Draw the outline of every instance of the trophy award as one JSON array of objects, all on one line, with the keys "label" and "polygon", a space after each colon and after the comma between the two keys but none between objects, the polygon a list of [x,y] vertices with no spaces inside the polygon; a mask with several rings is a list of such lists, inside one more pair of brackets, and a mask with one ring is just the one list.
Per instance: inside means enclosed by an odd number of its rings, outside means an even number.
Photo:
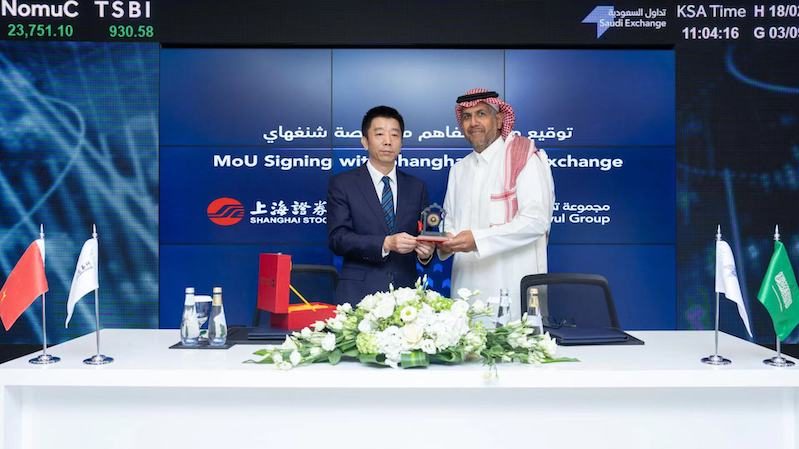
[{"label": "trophy award", "polygon": [[417,238],[419,240],[433,242],[441,242],[451,239],[443,230],[446,212],[438,203],[434,203],[422,211],[420,223],[420,232]]}]

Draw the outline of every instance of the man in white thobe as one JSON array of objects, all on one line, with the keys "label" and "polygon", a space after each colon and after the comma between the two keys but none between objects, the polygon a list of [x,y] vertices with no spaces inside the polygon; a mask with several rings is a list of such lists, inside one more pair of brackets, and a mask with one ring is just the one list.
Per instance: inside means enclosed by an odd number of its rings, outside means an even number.
[{"label": "man in white thobe", "polygon": [[475,150],[451,167],[444,204],[446,213],[444,230],[453,237],[439,245],[439,255],[442,260],[454,254],[452,274],[452,293],[463,287],[481,292],[479,298],[485,301],[488,297],[499,296],[500,289],[509,289],[511,317],[519,318],[522,308],[520,282],[525,275],[547,272],[547,245],[554,204],[554,184],[546,153],[536,147],[530,140],[511,133],[515,118],[512,108],[498,97],[498,93],[480,89],[473,89],[457,99],[456,116],[462,131]]}]

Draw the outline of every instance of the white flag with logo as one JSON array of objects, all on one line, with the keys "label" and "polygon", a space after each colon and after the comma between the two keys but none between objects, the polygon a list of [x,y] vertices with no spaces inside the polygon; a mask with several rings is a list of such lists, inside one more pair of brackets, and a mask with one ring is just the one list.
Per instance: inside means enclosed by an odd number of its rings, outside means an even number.
[{"label": "white flag with logo", "polygon": [[730,247],[725,241],[719,240],[716,245],[716,260],[715,291],[724,294],[726,298],[736,303],[740,316],[744,323],[748,334],[752,336],[747,312],[744,303],[737,275],[733,254]]},{"label": "white flag with logo", "polygon": [[83,246],[77,262],[76,269],[73,278],[67,304],[67,315],[65,325],[67,327],[73,313],[75,305],[84,296],[99,287],[98,276],[98,245],[96,239],[92,238],[86,241]]}]

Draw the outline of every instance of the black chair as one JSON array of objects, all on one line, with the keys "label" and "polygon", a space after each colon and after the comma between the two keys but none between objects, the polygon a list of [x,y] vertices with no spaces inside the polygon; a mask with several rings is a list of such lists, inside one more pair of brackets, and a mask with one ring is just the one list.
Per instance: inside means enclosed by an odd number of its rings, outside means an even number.
[{"label": "black chair", "polygon": [[592,274],[568,273],[545,273],[524,276],[521,282],[522,313],[527,312],[528,299],[532,289],[537,289],[544,325],[553,328],[567,326],[571,327],[620,328],[615,306],[607,279],[600,275]]},{"label": "black chair", "polygon": [[[291,285],[296,289],[310,302],[323,302],[331,304],[335,304],[335,296],[338,279],[338,274],[335,267],[328,265],[292,264],[290,279]],[[258,327],[261,321],[261,314],[269,313],[256,308],[253,320],[253,326]],[[300,301],[293,292],[290,292],[290,303],[299,303]]]}]

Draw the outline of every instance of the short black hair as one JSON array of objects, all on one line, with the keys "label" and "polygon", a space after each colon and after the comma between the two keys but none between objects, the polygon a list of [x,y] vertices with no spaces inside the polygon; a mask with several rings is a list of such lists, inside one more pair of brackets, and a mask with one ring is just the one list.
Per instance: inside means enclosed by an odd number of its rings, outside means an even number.
[{"label": "short black hair", "polygon": [[388,106],[382,105],[374,107],[367,111],[363,118],[361,129],[363,137],[367,137],[367,133],[373,119],[379,117],[394,119],[398,121],[402,133],[404,133],[404,120],[400,113],[395,109]]}]

